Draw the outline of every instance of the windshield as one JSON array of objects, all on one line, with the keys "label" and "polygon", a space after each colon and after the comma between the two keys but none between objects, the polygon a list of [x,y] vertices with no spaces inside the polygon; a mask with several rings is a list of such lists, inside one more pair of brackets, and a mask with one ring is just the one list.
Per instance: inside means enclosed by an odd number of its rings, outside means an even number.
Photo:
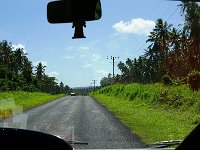
[{"label": "windshield", "polygon": [[[157,0],[119,0],[115,1],[101,0],[102,16],[99,20],[91,21],[86,21],[86,25],[83,29],[85,38],[81,39],[72,39],[75,35],[72,23],[64,24],[50,24],[47,19],[47,4],[52,0],[5,0],[1,2],[0,19],[0,127],[20,128],[44,132],[59,136],[70,142],[75,149],[130,149],[151,147],[153,143],[160,141],[183,140],[199,122],[200,93],[200,7],[198,2]],[[98,4],[98,11],[101,4]]]}]

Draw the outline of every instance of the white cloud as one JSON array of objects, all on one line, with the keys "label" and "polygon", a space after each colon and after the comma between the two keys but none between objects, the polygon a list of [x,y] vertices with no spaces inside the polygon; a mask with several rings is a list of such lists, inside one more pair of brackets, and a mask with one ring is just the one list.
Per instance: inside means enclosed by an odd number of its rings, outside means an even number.
[{"label": "white cloud", "polygon": [[59,76],[59,73],[55,71],[53,71],[48,74],[50,77],[55,77]]},{"label": "white cloud", "polygon": [[101,59],[101,55],[95,53],[93,54],[92,55],[92,61],[99,61],[97,60]]},{"label": "white cloud", "polygon": [[26,53],[28,51],[25,50],[25,46],[26,45],[22,44],[18,43],[20,44],[14,44],[13,43],[12,48],[15,50],[19,48],[24,50],[23,51]]},{"label": "white cloud", "polygon": [[140,35],[149,35],[149,34],[153,29],[155,26],[155,22],[151,20],[145,20],[141,18],[135,18],[137,19],[132,19],[132,20],[127,22],[121,21],[117,23],[114,25],[113,26],[113,27],[116,31],[120,33],[124,33]]},{"label": "white cloud", "polygon": [[45,61],[36,61],[38,62],[34,62],[33,65],[36,66],[41,62],[43,66],[48,66],[48,63]]},{"label": "white cloud", "polygon": [[101,69],[100,69],[97,71],[95,72],[100,75],[102,77],[107,77],[109,73],[108,71]]},{"label": "white cloud", "polygon": [[83,66],[83,68],[91,68],[92,67],[92,63],[91,65],[88,61],[86,61]]},{"label": "white cloud", "polygon": [[89,50],[90,48],[85,46],[81,46],[83,47],[80,47],[80,49],[85,50]]},{"label": "white cloud", "polygon": [[64,59],[69,60],[74,58],[76,56],[65,56]]}]

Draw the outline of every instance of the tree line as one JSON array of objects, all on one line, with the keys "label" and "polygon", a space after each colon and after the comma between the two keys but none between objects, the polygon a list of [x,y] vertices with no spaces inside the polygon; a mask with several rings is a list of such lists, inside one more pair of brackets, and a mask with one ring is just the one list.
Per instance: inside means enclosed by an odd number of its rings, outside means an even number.
[{"label": "tree line", "polygon": [[64,85],[62,81],[59,85],[56,81],[58,80],[54,77],[51,77],[45,74],[45,70],[46,66],[45,66],[40,62],[36,65],[38,66],[33,66],[31,61],[29,60],[27,56],[28,54],[24,52],[23,48],[14,48],[12,44],[5,40],[4,40],[0,42],[0,91],[15,91],[19,90],[31,92],[37,91],[49,93],[54,94],[64,93],[68,93],[70,89],[69,85]]},{"label": "tree line", "polygon": [[[163,21],[163,19],[157,19],[155,27],[148,37],[146,41],[149,45],[142,56],[139,56],[139,58],[132,59],[128,58],[125,62],[120,62],[118,65],[119,70],[121,71],[121,75],[117,75],[115,78],[115,82],[127,83],[131,83],[135,82],[140,83],[151,83],[160,82],[164,75],[168,75],[176,80],[177,78],[181,79],[185,78],[190,72],[195,71],[200,71],[200,6],[195,2],[182,1],[182,3],[177,7],[181,7],[181,15],[184,16],[184,23],[182,29],[178,29],[167,23],[167,21]],[[108,77],[103,78],[101,82],[105,81],[105,79],[109,79],[109,75]]]}]

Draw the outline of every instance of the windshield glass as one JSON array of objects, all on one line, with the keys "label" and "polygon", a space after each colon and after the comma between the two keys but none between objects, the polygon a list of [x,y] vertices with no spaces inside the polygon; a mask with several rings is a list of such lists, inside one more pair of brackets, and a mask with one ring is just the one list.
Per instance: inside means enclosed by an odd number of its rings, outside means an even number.
[{"label": "windshield glass", "polygon": [[[51,0],[5,0],[1,2],[0,19],[0,127],[20,128],[44,132],[59,136],[68,141],[77,149],[130,149],[151,147],[152,142],[178,140],[178,143],[186,137],[199,122],[200,94],[200,8],[199,2],[156,0],[119,0],[115,1],[101,0],[102,16],[99,20],[82,22],[85,38],[79,39],[71,39],[76,36],[75,27],[77,23],[59,24],[50,24],[47,19],[47,5]],[[100,6],[99,2],[97,6],[99,11]]]}]

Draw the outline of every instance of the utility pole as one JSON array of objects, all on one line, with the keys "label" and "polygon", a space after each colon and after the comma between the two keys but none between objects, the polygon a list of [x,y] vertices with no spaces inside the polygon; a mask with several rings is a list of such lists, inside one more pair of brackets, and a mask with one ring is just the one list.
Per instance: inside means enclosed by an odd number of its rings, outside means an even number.
[{"label": "utility pole", "polygon": [[94,92],[95,90],[95,85],[97,80],[92,80],[94,85]]},{"label": "utility pole", "polygon": [[[119,59],[119,57],[111,56],[112,63],[113,67],[113,85],[115,80],[115,75],[114,70],[115,72],[115,66],[114,66],[116,58],[117,59]],[[108,57],[107,58],[108,60]]]},{"label": "utility pole", "polygon": [[89,83],[91,84],[90,89],[91,92],[93,88],[92,88],[94,84],[95,83]]}]

